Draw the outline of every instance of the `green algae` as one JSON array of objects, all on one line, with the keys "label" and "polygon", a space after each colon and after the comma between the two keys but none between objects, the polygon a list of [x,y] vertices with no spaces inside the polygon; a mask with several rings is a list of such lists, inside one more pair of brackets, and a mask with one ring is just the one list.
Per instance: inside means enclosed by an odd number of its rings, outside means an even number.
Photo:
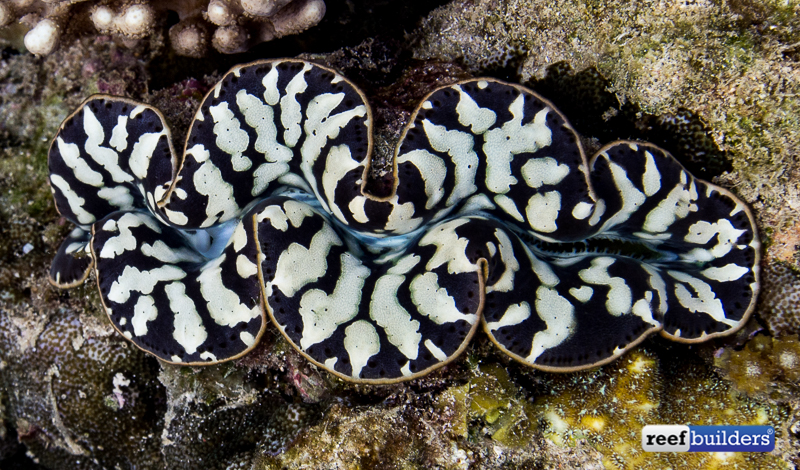
[{"label": "green algae", "polygon": [[504,367],[496,363],[476,365],[471,371],[472,375],[466,384],[449,388],[437,397],[436,408],[450,416],[450,433],[477,441],[485,435],[489,435],[495,441],[509,447],[521,447],[530,444],[536,433],[537,425],[532,405],[527,401],[519,386],[513,382]]},{"label": "green algae", "polygon": [[[61,122],[76,105],[85,98],[84,90],[92,90],[99,79],[119,72],[88,73],[105,65],[131,57],[127,54],[103,55],[102,48],[84,53],[80,47],[72,47],[57,56],[42,60],[23,54],[11,56],[0,61],[0,83],[2,87],[0,98],[0,298],[20,306],[31,301],[35,291],[49,298],[55,294],[45,290],[40,283],[58,246],[71,228],[56,212],[48,182],[48,168],[47,155],[51,139]],[[131,84],[138,80],[128,79]]]},{"label": "green algae", "polygon": [[758,335],[746,343],[745,347],[740,351],[725,349],[719,357],[715,358],[715,365],[723,370],[727,378],[731,380],[736,389],[751,396],[772,396],[779,399],[781,394],[796,393],[796,389],[792,388],[785,390],[780,387],[780,382],[791,385],[797,386],[800,379],[800,341],[795,337],[774,338],[770,336]]},{"label": "green algae", "polygon": [[517,385],[512,382],[505,368],[498,364],[487,364],[479,366],[475,373],[475,377],[470,380],[467,398],[469,399],[469,415],[472,420],[482,419],[487,427],[492,439],[505,445],[513,447],[523,446],[529,444],[536,430],[536,424],[533,406],[525,399]]}]

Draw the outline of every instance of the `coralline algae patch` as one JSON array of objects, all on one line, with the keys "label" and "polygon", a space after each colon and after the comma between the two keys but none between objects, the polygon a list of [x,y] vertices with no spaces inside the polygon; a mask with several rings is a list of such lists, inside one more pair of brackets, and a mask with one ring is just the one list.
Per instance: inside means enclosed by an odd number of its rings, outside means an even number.
[{"label": "coralline algae patch", "polygon": [[662,366],[657,355],[647,349],[639,348],[619,361],[602,369],[562,376],[551,376],[551,395],[538,397],[533,406],[543,419],[545,437],[560,446],[572,446],[584,440],[601,452],[605,468],[786,468],[777,455],[765,453],[648,453],[641,450],[641,429],[647,424],[732,425],[771,425],[778,429],[783,419],[781,408],[753,400],[737,393],[702,363],[687,365],[684,360]]},{"label": "coralline algae patch", "polygon": [[140,351],[115,337],[84,338],[81,323],[75,310],[64,308],[40,326],[34,341],[27,341],[31,328],[22,326],[25,320],[0,307],[0,388],[7,392],[3,401],[7,421],[16,427],[20,442],[27,447],[29,455],[45,468],[82,469],[119,468],[160,468],[160,430],[164,408],[164,388],[157,381],[157,364]]},{"label": "coralline algae patch", "polygon": [[[352,462],[351,468],[549,468],[559,463],[564,468],[586,468],[598,459],[607,469],[760,468],[786,468],[777,451],[769,454],[747,453],[646,453],[641,450],[641,429],[648,424],[709,424],[773,425],[781,441],[783,423],[787,421],[785,409],[742,395],[700,360],[693,359],[672,348],[661,350],[639,348],[608,367],[571,374],[545,374],[523,370],[519,366],[487,361],[485,357],[470,354],[461,380],[440,391],[406,396],[398,392],[378,406],[349,406],[346,400],[333,405],[319,422],[300,435],[298,442],[282,455],[262,458],[258,468],[305,468],[297,462],[315,461],[320,469],[338,462]],[[558,449],[572,453],[570,461],[552,460]]]},{"label": "coralline algae patch", "polygon": [[537,411],[543,419],[545,436],[556,444],[562,446],[570,446],[581,440],[585,440],[602,452],[605,466],[624,468],[643,465],[651,455],[641,452],[639,444],[641,428],[647,424],[658,424],[655,418],[660,402],[660,377],[657,371],[657,357],[642,349],[637,349],[632,354],[610,367],[569,376],[553,376],[551,394],[538,397],[535,403]]}]

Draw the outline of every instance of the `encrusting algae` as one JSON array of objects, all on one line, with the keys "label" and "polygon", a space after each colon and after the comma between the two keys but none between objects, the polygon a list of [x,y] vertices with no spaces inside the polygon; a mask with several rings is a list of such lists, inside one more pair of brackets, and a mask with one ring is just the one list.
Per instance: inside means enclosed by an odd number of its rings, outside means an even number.
[{"label": "encrusting algae", "polygon": [[800,332],[800,273],[795,266],[785,261],[777,261],[772,263],[765,269],[763,278],[764,284],[760,300],[761,304],[759,314],[773,336],[796,335]]},{"label": "encrusting algae", "polygon": [[[777,430],[786,418],[786,411],[779,406],[759,402],[742,395],[720,380],[712,370],[695,359],[681,358],[666,364],[650,350],[641,348],[609,366],[597,370],[565,376],[552,376],[550,394],[537,397],[534,407],[543,421],[545,436],[560,446],[571,446],[583,440],[602,452],[605,468],[784,468],[784,464],[777,455],[766,453],[644,453],[640,445],[642,428],[646,425],[665,424],[710,425],[773,425]],[[686,361],[691,361],[691,367],[687,367]]]}]

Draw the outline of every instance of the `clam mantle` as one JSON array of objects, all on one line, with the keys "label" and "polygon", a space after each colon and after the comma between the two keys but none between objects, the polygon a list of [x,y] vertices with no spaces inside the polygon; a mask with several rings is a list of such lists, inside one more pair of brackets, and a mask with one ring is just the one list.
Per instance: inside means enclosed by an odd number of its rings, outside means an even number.
[{"label": "clam mantle", "polygon": [[435,90],[420,102],[395,149],[392,193],[380,197],[366,192],[372,147],[371,110],[363,93],[337,72],[306,61],[286,59],[255,62],[233,68],[205,98],[189,130],[182,158],[177,159],[163,115],[148,105],[109,95],[93,95],[64,121],[49,150],[50,182],[59,212],[76,225],[51,264],[50,281],[61,288],[78,285],[94,270],[105,309],[114,327],[137,346],[167,362],[199,365],[239,358],[255,346],[270,319],[293,346],[312,362],[347,380],[386,383],[418,377],[452,360],[464,349],[480,324],[503,353],[536,368],[553,371],[578,370],[610,362],[654,332],[680,342],[700,342],[741,328],[753,310],[759,286],[760,245],[750,209],[728,190],[693,177],[671,155],[651,144],[627,141],[610,143],[588,161],[573,128],[552,104],[524,87],[487,78],[471,79]]}]

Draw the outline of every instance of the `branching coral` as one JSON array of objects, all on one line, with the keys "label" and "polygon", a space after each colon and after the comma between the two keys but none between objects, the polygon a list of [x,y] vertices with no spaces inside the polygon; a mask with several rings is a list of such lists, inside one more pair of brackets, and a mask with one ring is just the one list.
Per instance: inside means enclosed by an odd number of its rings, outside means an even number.
[{"label": "branching coral", "polygon": [[[323,0],[271,0],[267,1],[249,0],[212,0],[202,7],[177,8],[181,21],[170,29],[170,39],[176,51],[181,54],[193,57],[203,57],[207,48],[209,38],[214,48],[223,53],[232,53],[243,52],[257,44],[285,36],[299,33],[319,23],[327,10]],[[188,1],[183,3],[192,4],[195,2]]]},{"label": "branching coral", "polygon": [[[615,142],[587,161],[575,131],[551,104],[525,88],[490,79],[472,79],[435,90],[419,104],[396,149],[390,194],[366,193],[372,147],[371,110],[362,92],[335,71],[304,61],[278,59],[234,67],[206,97],[188,134],[183,159],[178,165],[162,115],[152,107],[111,96],[92,97],[64,122],[50,149],[50,179],[59,212],[79,226],[53,261],[52,282],[67,287],[83,280],[93,264],[104,305],[114,327],[141,348],[173,363],[208,364],[238,357],[254,347],[270,318],[292,345],[314,363],[350,381],[391,382],[417,377],[452,360],[462,351],[480,323],[501,350],[524,363],[544,370],[570,371],[610,362],[654,332],[676,341],[697,342],[738,330],[753,310],[759,285],[760,246],[749,209],[727,190],[694,178],[666,152],[647,143]],[[89,245],[92,257],[77,257]]]},{"label": "branching coral", "polygon": [[180,21],[170,29],[169,34],[173,49],[179,54],[194,57],[204,57],[211,43],[218,51],[225,53],[242,52],[257,44],[285,36],[299,33],[319,23],[326,11],[324,0],[269,0],[265,1],[247,0],[178,0],[166,2],[150,2],[146,0],[117,0],[97,2],[90,8],[85,7],[86,0],[0,0],[0,27],[18,20],[32,27],[23,41],[30,52],[40,55],[48,54],[54,50],[65,33],[74,22],[89,21],[99,33],[118,36],[129,43],[150,34],[158,22],[159,16],[169,11],[177,11]]}]

